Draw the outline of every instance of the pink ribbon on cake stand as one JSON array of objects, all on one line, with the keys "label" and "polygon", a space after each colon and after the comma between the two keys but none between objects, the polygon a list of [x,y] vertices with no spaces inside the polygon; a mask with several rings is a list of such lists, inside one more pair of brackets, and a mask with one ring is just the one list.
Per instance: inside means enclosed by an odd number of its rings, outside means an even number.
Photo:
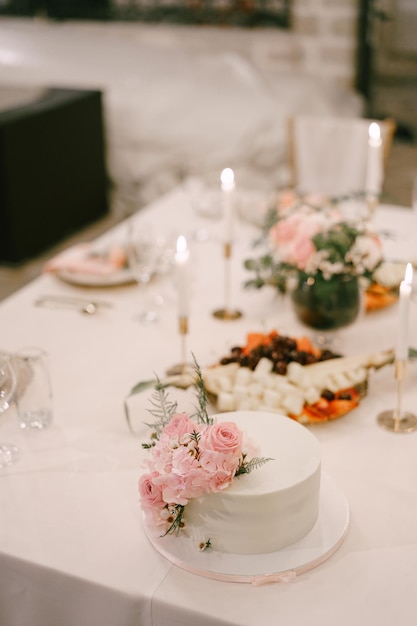
[{"label": "pink ribbon on cake stand", "polygon": [[294,582],[297,576],[296,572],[294,570],[290,570],[290,571],[279,574],[273,574],[261,576],[257,576],[251,579],[250,582],[252,585],[257,586],[270,583],[281,582]]}]

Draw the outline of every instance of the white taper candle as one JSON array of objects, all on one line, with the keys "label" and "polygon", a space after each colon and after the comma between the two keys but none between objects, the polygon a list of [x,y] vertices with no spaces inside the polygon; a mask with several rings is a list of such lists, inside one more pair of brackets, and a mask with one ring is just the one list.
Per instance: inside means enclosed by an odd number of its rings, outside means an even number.
[{"label": "white taper candle", "polygon": [[366,181],[365,190],[368,196],[376,197],[380,195],[383,182],[383,154],[381,132],[380,127],[376,122],[372,122],[369,126],[369,133],[367,159]]},{"label": "white taper candle", "polygon": [[224,232],[225,242],[230,243],[233,235],[234,205],[234,199],[235,179],[233,170],[230,168],[225,168],[221,173],[221,186],[223,198],[224,222]]},{"label": "white taper candle", "polygon": [[409,303],[412,290],[413,276],[413,271],[411,263],[408,263],[406,267],[404,279],[400,284],[399,297],[399,303],[398,332],[395,356],[397,360],[404,360],[408,359],[409,345],[408,335],[409,313]]},{"label": "white taper candle", "polygon": [[184,236],[180,235],[177,240],[176,252],[175,257],[177,279],[178,299],[178,309],[179,317],[187,317],[189,312],[188,291],[188,267],[189,253],[186,240]]}]

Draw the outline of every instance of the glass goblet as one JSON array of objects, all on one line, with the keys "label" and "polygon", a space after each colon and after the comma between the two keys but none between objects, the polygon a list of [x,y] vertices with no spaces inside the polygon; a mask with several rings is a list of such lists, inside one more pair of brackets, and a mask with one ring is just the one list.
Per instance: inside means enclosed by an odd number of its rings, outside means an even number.
[{"label": "glass goblet", "polygon": [[[0,413],[4,412],[10,407],[16,388],[17,383],[15,371],[12,363],[12,359],[10,355],[0,351]],[[0,443],[0,468],[8,466],[14,463],[18,458],[19,452],[17,447],[13,445],[4,443]]]},{"label": "glass goblet", "polygon": [[145,304],[144,308],[140,312],[138,316],[139,321],[145,324],[150,324],[158,321],[159,317],[158,313],[156,309],[159,305],[158,297],[153,302],[145,293],[151,280],[154,276],[157,270],[160,252],[157,241],[153,234],[151,226],[137,223],[133,218],[129,223],[128,227],[127,246],[127,253],[128,263],[136,281],[142,287]]},{"label": "glass goblet", "polygon": [[190,205],[198,220],[198,224],[193,234],[194,240],[200,243],[208,241],[211,237],[211,232],[207,224],[209,220],[214,221],[219,221],[222,214],[222,200],[220,186],[217,175],[215,182],[211,181],[207,184],[203,179],[195,177],[190,177],[185,180],[184,185],[185,192],[188,196]]}]

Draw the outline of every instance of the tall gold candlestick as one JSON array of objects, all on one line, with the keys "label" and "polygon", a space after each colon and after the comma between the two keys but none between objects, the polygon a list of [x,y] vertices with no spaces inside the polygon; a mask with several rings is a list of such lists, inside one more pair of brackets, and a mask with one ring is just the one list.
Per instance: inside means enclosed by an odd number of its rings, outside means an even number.
[{"label": "tall gold candlestick", "polygon": [[188,332],[188,318],[181,316],[179,319],[179,330],[181,341],[181,365],[182,363],[181,373],[185,373],[187,365],[186,364],[186,339]]},{"label": "tall gold candlestick", "polygon": [[170,367],[167,371],[167,375],[175,375],[184,374],[188,371],[191,366],[190,364],[187,364],[187,357],[186,340],[188,332],[188,317],[180,315],[178,319],[179,323],[179,332],[181,344],[181,359],[180,363]]},{"label": "tall gold candlestick", "polygon": [[368,195],[366,200],[367,206],[367,217],[370,222],[374,217],[376,210],[378,206],[378,196]]},{"label": "tall gold candlestick", "polygon": [[380,126],[375,122],[371,122],[368,131],[368,148],[366,174],[366,187],[368,211],[368,218],[372,220],[378,203],[378,198],[380,194],[383,180],[383,146]]},{"label": "tall gold candlestick", "polygon": [[224,228],[224,247],[223,251],[224,257],[224,308],[213,312],[214,317],[224,320],[232,320],[240,318],[242,314],[240,311],[231,309],[230,304],[231,283],[230,279],[232,250],[232,246],[231,242],[233,238],[234,208],[234,200],[235,180],[233,170],[229,168],[225,168],[221,173],[220,177],[223,200]]},{"label": "tall gold candlestick", "polygon": [[216,318],[224,320],[234,320],[240,318],[243,314],[238,310],[231,309],[230,304],[231,281],[230,280],[232,250],[232,246],[230,242],[226,242],[224,245],[224,301],[225,305],[223,309],[216,310],[213,314]]},{"label": "tall gold candlestick", "polygon": [[403,385],[407,375],[408,361],[407,359],[396,359],[395,364],[395,378],[397,382],[397,403],[395,409],[381,412],[377,417],[378,424],[384,428],[392,432],[410,433],[417,429],[417,417],[411,413],[402,411],[402,407]]}]

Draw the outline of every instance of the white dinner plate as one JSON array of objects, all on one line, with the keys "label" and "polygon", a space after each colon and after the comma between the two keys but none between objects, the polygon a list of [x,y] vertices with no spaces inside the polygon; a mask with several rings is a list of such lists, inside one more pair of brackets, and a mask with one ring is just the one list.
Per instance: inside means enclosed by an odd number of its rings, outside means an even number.
[{"label": "white dinner plate", "polygon": [[128,284],[136,281],[130,268],[123,268],[108,275],[88,274],[77,272],[73,272],[62,270],[56,272],[56,276],[63,281],[76,286],[95,287],[109,287]]},{"label": "white dinner plate", "polygon": [[332,556],[341,545],[347,533],[349,525],[349,507],[346,497],[330,476],[322,472],[319,508],[319,517],[314,527],[303,539],[284,549],[271,553],[256,555],[243,555],[220,553],[211,548],[200,552],[192,540],[183,534],[158,537],[145,525],[145,531],[151,543],[158,552],[177,566],[189,572],[209,578],[227,582],[249,583],[256,585],[273,582],[284,582],[316,567]]}]

